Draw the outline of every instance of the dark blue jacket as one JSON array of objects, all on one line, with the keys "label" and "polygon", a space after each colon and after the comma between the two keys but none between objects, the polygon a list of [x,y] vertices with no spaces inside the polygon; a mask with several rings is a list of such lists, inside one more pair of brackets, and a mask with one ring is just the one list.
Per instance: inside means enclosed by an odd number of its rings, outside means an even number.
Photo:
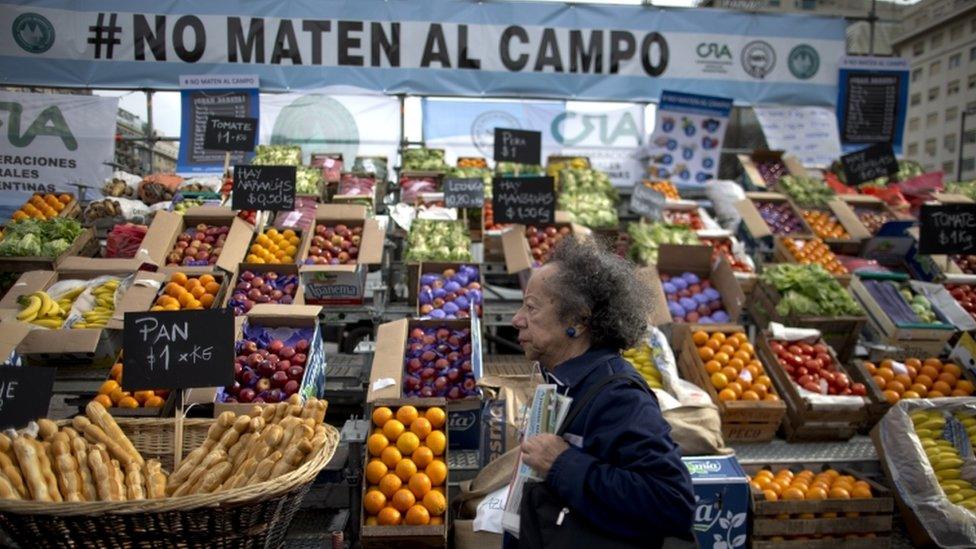
[{"label": "dark blue jacket", "polygon": [[[592,524],[618,536],[648,540],[669,537],[687,538],[693,529],[694,497],[689,472],[681,461],[678,446],[670,439],[670,427],[663,417],[656,398],[632,384],[617,381],[603,389],[566,429],[564,436],[572,445],[556,459],[546,478],[547,485],[563,498],[573,512],[581,513]],[[548,380],[560,386],[559,392],[580,401],[591,386],[612,373],[627,372],[639,379],[639,373],[613,349],[591,348],[587,353],[558,365],[553,372],[545,372]]]}]

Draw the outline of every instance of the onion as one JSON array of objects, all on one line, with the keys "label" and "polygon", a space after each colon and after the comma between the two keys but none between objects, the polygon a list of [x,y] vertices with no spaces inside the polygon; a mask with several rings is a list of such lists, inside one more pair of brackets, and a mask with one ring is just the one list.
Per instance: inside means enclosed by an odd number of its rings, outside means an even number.
[{"label": "onion", "polygon": [[446,314],[444,310],[440,309],[435,309],[430,312],[430,317],[440,319],[446,318]]}]

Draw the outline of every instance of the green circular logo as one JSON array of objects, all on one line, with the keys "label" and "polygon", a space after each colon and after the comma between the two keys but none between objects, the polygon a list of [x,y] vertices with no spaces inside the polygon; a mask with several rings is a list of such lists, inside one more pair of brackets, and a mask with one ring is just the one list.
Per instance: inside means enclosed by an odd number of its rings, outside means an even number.
[{"label": "green circular logo", "polygon": [[53,44],[55,40],[55,29],[48,19],[36,13],[24,13],[15,18],[12,27],[12,33],[15,41],[22,49],[30,53],[37,54],[46,52]]},{"label": "green circular logo", "polygon": [[814,47],[804,44],[799,44],[790,51],[787,64],[790,71],[796,78],[803,80],[811,78],[816,74],[819,68],[819,55]]}]

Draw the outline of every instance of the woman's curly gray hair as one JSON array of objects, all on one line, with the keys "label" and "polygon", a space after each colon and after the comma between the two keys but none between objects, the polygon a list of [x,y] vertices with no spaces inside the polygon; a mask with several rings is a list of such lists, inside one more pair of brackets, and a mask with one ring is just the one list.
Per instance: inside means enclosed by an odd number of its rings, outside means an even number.
[{"label": "woman's curly gray hair", "polygon": [[647,329],[651,298],[648,286],[642,282],[633,263],[613,254],[590,239],[569,237],[561,240],[551,255],[549,262],[559,264],[559,270],[553,275],[553,284],[549,291],[555,296],[560,317],[581,323],[589,329],[592,344],[620,349],[632,347],[641,339]]}]

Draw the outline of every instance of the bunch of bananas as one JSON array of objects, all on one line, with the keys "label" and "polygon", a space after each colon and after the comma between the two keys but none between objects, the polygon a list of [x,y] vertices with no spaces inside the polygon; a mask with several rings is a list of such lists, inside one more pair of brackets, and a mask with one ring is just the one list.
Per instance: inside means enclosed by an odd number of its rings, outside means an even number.
[{"label": "bunch of bananas", "polygon": [[638,347],[625,350],[622,353],[623,358],[629,362],[652,388],[660,389],[664,390],[661,373],[654,364],[653,355],[654,351],[650,346],[645,343],[641,343]]},{"label": "bunch of bananas", "polygon": [[17,319],[22,322],[28,322],[43,327],[57,329],[61,328],[73,300],[67,300],[63,298],[57,302],[44,291],[37,291],[26,296],[21,297],[19,301],[22,306],[21,310],[17,315]]},{"label": "bunch of bananas", "polygon": [[78,320],[72,325],[72,329],[93,328],[100,328],[104,327],[114,314],[115,308],[115,293],[119,284],[119,280],[110,280],[93,289],[92,294],[95,299],[95,307],[88,311],[82,313],[83,320]]},{"label": "bunch of bananas", "polygon": [[[940,486],[950,502],[964,507],[970,510],[976,511],[976,486],[962,477],[961,472],[964,462],[959,452],[952,442],[942,437],[946,424],[946,417],[939,410],[920,410],[910,414],[912,422]],[[976,417],[956,412],[954,419],[963,426],[971,442],[976,434]]]}]

